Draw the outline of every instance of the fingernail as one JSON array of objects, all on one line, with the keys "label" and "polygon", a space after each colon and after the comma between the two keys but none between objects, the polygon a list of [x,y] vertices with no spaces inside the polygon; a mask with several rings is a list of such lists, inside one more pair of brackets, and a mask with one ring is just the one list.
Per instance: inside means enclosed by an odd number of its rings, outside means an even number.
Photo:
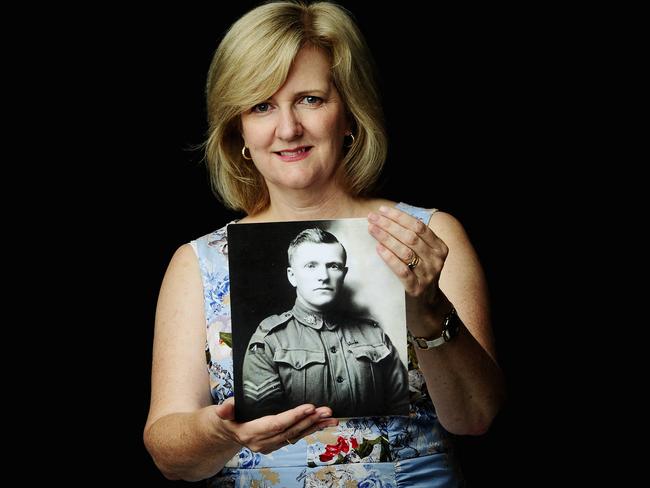
[{"label": "fingernail", "polygon": [[315,409],[313,406],[312,407],[308,407],[304,410],[303,411],[303,415],[309,415],[313,413],[314,413]]},{"label": "fingernail", "polygon": [[327,418],[331,417],[332,413],[330,412],[324,412],[320,414],[320,418]]},{"label": "fingernail", "polygon": [[382,205],[382,206],[379,207],[379,211],[384,212],[384,213],[388,211],[388,208],[387,207]]}]

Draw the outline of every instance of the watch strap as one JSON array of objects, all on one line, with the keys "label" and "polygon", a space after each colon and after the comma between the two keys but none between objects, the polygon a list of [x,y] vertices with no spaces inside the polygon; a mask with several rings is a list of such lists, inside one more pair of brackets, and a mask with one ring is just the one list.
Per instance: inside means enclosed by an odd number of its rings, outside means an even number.
[{"label": "watch strap", "polygon": [[440,337],[431,340],[421,337],[411,337],[411,342],[417,347],[422,350],[428,350],[440,346],[453,339],[457,333],[457,330],[453,332],[450,326],[450,322],[457,319],[457,314],[455,308],[452,308],[451,311],[446,314],[443,321],[443,328]]},{"label": "watch strap", "polygon": [[425,350],[437,347],[443,344],[447,341],[443,335],[437,338],[432,340],[427,340],[421,337],[413,337],[413,341],[418,348]]}]

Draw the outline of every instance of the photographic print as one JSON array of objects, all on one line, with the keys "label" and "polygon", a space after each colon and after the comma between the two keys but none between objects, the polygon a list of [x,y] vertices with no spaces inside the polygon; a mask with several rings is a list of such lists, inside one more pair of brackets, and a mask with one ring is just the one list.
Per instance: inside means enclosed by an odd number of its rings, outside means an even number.
[{"label": "photographic print", "polygon": [[384,415],[408,415],[408,381],[404,290],[398,279],[376,253],[376,242],[368,232],[366,219],[329,220],[228,225],[228,231],[236,417],[239,422],[286,410],[305,403],[331,407],[336,417],[350,417]]}]

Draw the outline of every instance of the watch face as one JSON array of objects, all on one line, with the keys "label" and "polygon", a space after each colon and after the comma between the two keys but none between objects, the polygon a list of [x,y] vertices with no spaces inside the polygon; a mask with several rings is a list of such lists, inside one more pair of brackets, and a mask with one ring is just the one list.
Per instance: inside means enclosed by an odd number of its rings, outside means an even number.
[{"label": "watch face", "polygon": [[455,310],[452,310],[449,315],[444,328],[443,334],[445,341],[449,341],[456,336],[457,336],[460,328],[460,320]]}]

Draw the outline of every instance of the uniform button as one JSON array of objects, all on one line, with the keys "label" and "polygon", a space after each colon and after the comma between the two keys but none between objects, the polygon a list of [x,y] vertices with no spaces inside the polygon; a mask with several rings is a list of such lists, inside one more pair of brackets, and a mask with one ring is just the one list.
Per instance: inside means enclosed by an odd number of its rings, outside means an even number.
[{"label": "uniform button", "polygon": [[344,378],[340,376],[336,378],[336,380],[338,383],[342,383],[344,380]]},{"label": "uniform button", "polygon": [[336,353],[337,349],[336,346],[332,346],[330,349],[330,350],[332,353]]}]

